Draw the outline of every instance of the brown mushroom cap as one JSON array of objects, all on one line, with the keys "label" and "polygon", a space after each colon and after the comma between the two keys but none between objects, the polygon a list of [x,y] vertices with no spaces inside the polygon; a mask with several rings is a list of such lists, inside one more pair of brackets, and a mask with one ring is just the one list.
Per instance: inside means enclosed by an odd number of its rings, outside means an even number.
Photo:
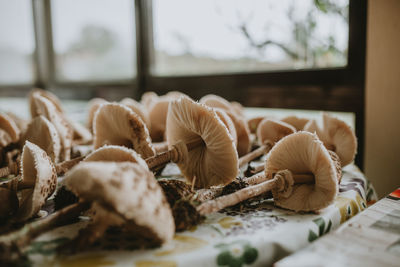
[{"label": "brown mushroom cap", "polygon": [[235,179],[239,171],[238,164],[238,157],[233,138],[232,137],[223,123],[211,108],[193,101],[188,98],[184,97],[170,103],[167,119],[167,141],[170,147],[180,142],[187,144],[201,139],[204,144],[188,152],[188,154],[183,163],[177,163],[184,176],[192,183],[195,177],[195,186],[201,188],[206,188],[215,185],[226,184]]},{"label": "brown mushroom cap", "polygon": [[328,152],[316,135],[304,131],[300,131],[285,137],[278,142],[271,150],[265,164],[265,171],[267,179],[272,179],[277,172],[284,170],[288,170],[293,174],[300,174],[313,173],[315,180],[315,184],[294,184],[290,195],[284,195],[273,191],[275,204],[281,207],[296,211],[316,211],[324,208],[333,202],[337,194],[338,189],[336,172],[334,164]]},{"label": "brown mushroom cap", "polygon": [[235,126],[233,122],[230,117],[223,109],[219,108],[214,108],[214,110],[220,119],[224,124],[227,128],[233,139],[235,144],[236,147],[237,145],[237,135]]},{"label": "brown mushroom cap", "polygon": [[164,140],[164,136],[166,127],[166,120],[168,111],[168,107],[171,100],[168,98],[164,97],[160,97],[156,102],[151,105],[149,109],[150,129],[150,135],[153,141],[155,142],[159,142]]},{"label": "brown mushroom cap", "polygon": [[298,117],[293,115],[294,116],[288,116],[281,119],[281,121],[291,125],[298,131],[303,130],[304,126],[310,121],[309,119],[305,118]]},{"label": "brown mushroom cap", "polygon": [[9,145],[9,144],[18,142],[20,137],[20,131],[14,120],[7,115],[3,113],[4,114],[0,114],[0,147],[4,147]]},{"label": "brown mushroom cap", "polygon": [[245,117],[244,114],[244,109],[243,105],[238,102],[235,101],[231,101],[230,104],[231,104],[231,108],[236,115],[241,117]]},{"label": "brown mushroom cap", "polygon": [[24,221],[30,218],[36,214],[44,204],[48,197],[52,195],[56,188],[57,179],[56,170],[51,160],[41,148],[34,144],[28,141],[26,141],[22,154],[21,163],[22,169],[21,171],[22,181],[28,183],[33,183],[35,188],[24,190],[22,199],[23,200],[16,216],[16,221]]},{"label": "brown mushroom cap", "polygon": [[151,126],[150,128],[150,122],[149,115],[146,109],[142,104],[138,102],[133,99],[129,98],[124,98],[121,102],[121,104],[125,105],[128,107],[134,112],[140,116],[141,118],[145,123],[150,130]]},{"label": "brown mushroom cap", "polygon": [[211,94],[210,94],[202,97],[199,101],[201,103],[214,108],[220,108],[228,112],[234,113],[233,112],[232,107],[230,102],[229,102],[225,99],[219,96]]},{"label": "brown mushroom cap", "polygon": [[[138,234],[144,234],[148,237],[157,240],[161,243],[172,239],[175,230],[174,221],[171,210],[162,190],[158,184],[152,172],[138,164],[127,162],[82,162],[69,171],[65,179],[66,186],[75,194],[80,198],[86,201],[90,201],[103,207],[109,212],[117,215],[125,222],[125,226],[131,225],[133,230],[136,228]],[[102,223],[113,223],[106,221]]]},{"label": "brown mushroom cap", "polygon": [[315,132],[324,144],[326,148],[335,152],[339,156],[342,167],[348,165],[353,161],[357,151],[357,139],[354,132],[349,125],[348,125],[343,121],[332,116],[326,113],[323,113],[323,128],[321,129],[317,124],[315,120],[310,121],[303,129],[310,132]]},{"label": "brown mushroom cap", "polygon": [[60,101],[57,96],[50,92],[51,91],[47,91],[40,89],[34,89],[30,92],[29,97],[29,101],[31,116],[33,118],[39,115],[38,110],[37,104],[35,100],[35,96],[40,96],[45,98],[51,102],[55,107],[58,112],[62,114],[63,112],[62,106]]},{"label": "brown mushroom cap", "polygon": [[31,142],[35,144],[45,151],[52,161],[56,163],[59,162],[59,157],[61,150],[61,143],[60,138],[56,129],[52,123],[43,116],[41,115],[34,118],[29,124],[26,132],[23,139]]},{"label": "brown mushroom cap", "polygon": [[67,120],[70,126],[72,127],[73,131],[73,140],[74,144],[87,144],[91,142],[93,138],[93,137],[89,129],[88,129],[84,126],[78,122],[73,121],[71,120]]},{"label": "brown mushroom cap", "polygon": [[257,137],[259,144],[264,144],[265,141],[269,141],[275,143],[277,142],[284,137],[297,131],[296,130],[293,126],[292,126],[286,123],[280,121],[268,119],[263,119],[260,123],[257,129]]},{"label": "brown mushroom cap", "polygon": [[61,161],[69,160],[71,151],[73,135],[73,130],[68,122],[64,117],[58,110],[54,104],[46,98],[38,94],[32,94],[31,97],[33,103],[35,104],[37,115],[42,115],[46,118],[53,124],[57,131],[60,138],[61,143],[61,147],[60,160]]},{"label": "brown mushroom cap", "polygon": [[89,131],[93,132],[92,125],[93,127],[93,121],[95,114],[100,106],[103,104],[107,103],[109,102],[102,98],[92,98],[88,103],[88,114],[87,127],[91,130]]},{"label": "brown mushroom cap", "polygon": [[19,129],[21,134],[25,132],[27,128],[29,121],[22,118],[18,116],[12,112],[6,112],[6,113],[15,123]]},{"label": "brown mushroom cap", "polygon": [[83,161],[87,162],[88,161],[102,161],[125,162],[130,162],[137,163],[143,167],[148,168],[146,162],[142,159],[140,155],[133,150],[125,147],[112,145],[105,146],[101,147],[87,155]]},{"label": "brown mushroom cap", "polygon": [[141,98],[140,103],[144,105],[144,106],[149,112],[150,107],[156,102],[159,97],[158,96],[155,92],[151,91],[144,92]]},{"label": "brown mushroom cap", "polygon": [[101,106],[96,113],[94,120],[94,148],[96,149],[104,145],[119,145],[134,149],[137,152],[144,158],[152,157],[155,154],[147,128],[144,123],[138,115],[124,105],[113,103],[108,103]]}]

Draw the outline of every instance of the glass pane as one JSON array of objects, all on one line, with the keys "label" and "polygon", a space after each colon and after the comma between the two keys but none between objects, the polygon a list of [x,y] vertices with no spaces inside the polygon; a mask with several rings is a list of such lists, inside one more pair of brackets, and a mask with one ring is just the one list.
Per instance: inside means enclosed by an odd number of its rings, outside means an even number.
[{"label": "glass pane", "polygon": [[260,71],[291,69],[324,68],[345,66],[347,62],[348,34],[348,0],[254,0],[250,1],[242,0],[204,0],[200,1],[192,0],[155,0],[153,5],[155,60],[152,71],[155,75],[167,75]]},{"label": "glass pane", "polygon": [[0,84],[21,84],[32,83],[34,78],[33,57],[35,46],[33,30],[33,25],[31,1],[25,0],[0,0],[0,80]]},{"label": "glass pane", "polygon": [[136,72],[135,67],[135,46],[134,5],[132,0],[55,0],[51,1],[52,11],[53,40],[55,53],[56,76],[58,80],[79,81],[96,81],[105,80],[128,79],[133,78]]}]

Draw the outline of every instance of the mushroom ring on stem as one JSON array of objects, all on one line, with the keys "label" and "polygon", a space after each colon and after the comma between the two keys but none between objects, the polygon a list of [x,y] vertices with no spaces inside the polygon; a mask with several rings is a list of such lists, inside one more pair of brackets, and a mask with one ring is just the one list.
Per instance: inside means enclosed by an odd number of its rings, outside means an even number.
[{"label": "mushroom ring on stem", "polygon": [[212,109],[202,104],[197,103],[183,96],[179,99],[171,102],[169,107],[167,119],[167,140],[169,147],[175,150],[181,144],[186,144],[180,150],[186,154],[176,157],[180,159],[176,163],[187,180],[191,182],[196,188],[207,188],[214,185],[226,184],[235,179],[239,171],[238,164],[238,157],[234,142],[232,137],[223,123]]},{"label": "mushroom ring on stem", "polygon": [[249,198],[260,195],[268,191],[272,191],[274,199],[276,205],[284,208],[296,211],[317,211],[331,204],[336,197],[338,188],[334,163],[326,149],[316,136],[310,133],[304,132],[298,132],[285,137],[278,142],[270,152],[266,161],[265,172],[260,174],[255,175],[246,179],[248,183],[253,185],[231,194],[220,197],[216,199],[205,202],[197,207],[198,212],[204,215],[238,203]]}]

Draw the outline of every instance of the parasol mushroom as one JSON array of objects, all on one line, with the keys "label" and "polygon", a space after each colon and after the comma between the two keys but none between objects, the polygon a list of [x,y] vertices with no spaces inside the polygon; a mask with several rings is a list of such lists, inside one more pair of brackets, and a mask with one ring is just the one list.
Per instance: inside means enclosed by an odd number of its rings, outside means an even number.
[{"label": "parasol mushroom", "polygon": [[109,102],[102,98],[92,98],[88,103],[88,114],[87,127],[93,134],[93,128],[92,130],[93,125],[93,121],[95,114],[99,108],[102,104],[108,103]]},{"label": "parasol mushroom", "polygon": [[250,131],[246,122],[245,119],[237,115],[229,102],[223,98],[216,95],[206,95],[200,99],[200,103],[202,103],[213,108],[220,108],[224,110],[229,116],[233,122],[235,126],[237,137],[237,146],[238,156],[242,156],[246,154],[250,151],[251,147],[250,136]]},{"label": "parasol mushroom", "polygon": [[38,95],[45,98],[53,104],[55,108],[59,113],[63,114],[64,111],[63,111],[61,103],[57,96],[52,93],[51,92],[36,88],[36,89],[31,90],[30,94],[29,95],[29,100],[30,112],[33,119],[35,117],[42,114],[37,110],[41,109],[37,106],[38,104],[35,99]]},{"label": "parasol mushroom", "polygon": [[326,113],[323,113],[322,120],[323,118],[323,127],[321,128],[318,126],[315,120],[310,121],[303,129],[310,132],[315,132],[328,150],[335,152],[338,156],[343,167],[351,163],[354,159],[355,155],[357,151],[357,140],[353,130],[345,122]]},{"label": "parasol mushroom", "polygon": [[234,205],[242,201],[262,194],[268,191],[272,191],[276,205],[288,209],[296,211],[317,211],[324,208],[333,202],[337,194],[338,187],[334,163],[326,149],[316,135],[306,132],[301,131],[285,137],[278,142],[272,149],[267,160],[264,173],[247,178],[247,182],[254,185],[248,187],[231,194],[220,197],[200,204],[197,208],[198,212],[203,215]]},{"label": "parasol mushroom", "polygon": [[150,127],[151,129],[149,115],[145,107],[140,103],[131,98],[123,98],[120,103],[128,107],[140,117],[150,130]]},{"label": "parasol mushroom", "polygon": [[228,131],[231,135],[234,141],[236,147],[237,145],[237,135],[235,126],[232,120],[231,119],[223,109],[219,108],[214,108],[215,113],[217,114],[219,118],[224,124],[228,130]]},{"label": "parasol mushroom", "polygon": [[152,241],[152,244],[159,245],[172,239],[174,232],[174,222],[171,210],[166,200],[163,192],[153,175],[147,168],[135,163],[125,162],[116,163],[112,162],[83,162],[71,170],[65,178],[65,183],[68,188],[82,200],[93,203],[92,208],[96,210],[92,223],[84,231],[78,238],[78,244],[85,245],[92,243],[103,235],[109,226],[120,226],[125,234],[133,234],[137,237],[139,236]]},{"label": "parasol mushroom", "polygon": [[12,143],[17,143],[20,137],[20,131],[17,125],[12,118],[7,115],[3,113],[0,113],[0,147],[5,147],[11,144]]},{"label": "parasol mushroom", "polygon": [[144,158],[152,157],[155,154],[147,128],[141,118],[135,113],[127,107],[123,105],[115,103],[108,103],[102,105],[97,111],[93,122],[94,136],[94,148],[96,149],[104,145],[119,145],[134,149],[137,152]]},{"label": "parasol mushroom", "polygon": [[298,131],[304,130],[303,129],[304,127],[310,120],[306,118],[299,117],[292,115],[293,116],[288,116],[281,119],[281,121],[291,125]]},{"label": "parasol mushroom", "polygon": [[25,144],[25,141],[29,141],[37,145],[47,153],[47,154],[52,160],[55,163],[59,162],[59,158],[61,150],[61,143],[60,138],[56,129],[52,123],[42,115],[40,115],[32,119],[32,120],[28,125],[27,129],[22,139]]},{"label": "parasol mushroom", "polygon": [[41,148],[27,140],[23,148],[21,160],[21,177],[17,176],[10,181],[0,185],[3,187],[7,187],[13,191],[22,190],[22,201],[14,220],[17,221],[24,221],[35,215],[40,209],[51,194],[55,191],[57,179],[56,170],[51,160]]},{"label": "parasol mushroom", "polygon": [[[238,175],[238,159],[233,139],[225,126],[212,109],[204,105],[197,103],[187,97],[183,97],[179,99],[171,102],[168,113],[167,122],[167,140],[170,148],[176,149],[181,143],[185,144],[182,150],[187,152],[176,157],[175,161],[183,174],[195,187],[206,188],[213,185],[226,184],[232,181]],[[149,163],[150,159],[145,160]]]}]

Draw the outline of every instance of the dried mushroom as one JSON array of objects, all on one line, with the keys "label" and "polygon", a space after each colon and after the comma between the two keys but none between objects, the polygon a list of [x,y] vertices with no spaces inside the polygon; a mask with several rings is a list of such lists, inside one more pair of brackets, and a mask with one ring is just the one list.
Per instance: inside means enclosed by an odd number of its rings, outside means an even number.
[{"label": "dried mushroom", "polygon": [[162,190],[153,175],[147,168],[135,163],[123,162],[119,163],[109,162],[83,162],[72,169],[66,177],[65,183],[68,188],[81,199],[85,201],[92,202],[92,206],[96,211],[91,225],[78,237],[78,244],[89,244],[100,238],[107,229],[111,226],[119,226],[125,234],[130,234],[150,240],[153,244],[158,245],[171,240],[174,234],[175,228],[171,210]]},{"label": "dried mushroom", "polygon": [[167,140],[170,148],[180,142],[187,144],[194,142],[199,142],[202,144],[189,151],[178,165],[186,179],[199,188],[206,188],[213,185],[226,184],[232,181],[238,175],[238,158],[233,139],[225,126],[212,109],[204,105],[195,102],[187,98],[183,97],[170,103],[167,120]]},{"label": "dried mushroom", "polygon": [[61,150],[61,143],[60,138],[56,129],[52,123],[47,119],[41,115],[32,119],[28,126],[23,138],[24,141],[29,141],[35,144],[45,151],[52,160],[55,163],[59,162],[59,158]]},{"label": "dried mushroom", "polygon": [[150,129],[150,135],[153,141],[158,142],[163,141],[164,139],[164,135],[166,127],[166,120],[168,111],[168,107],[171,100],[172,99],[170,99],[166,97],[159,97],[156,101],[156,102],[151,105],[149,109]]},{"label": "dried mushroom", "polygon": [[330,115],[326,113],[323,113],[323,128],[318,127],[317,123],[313,120],[306,124],[303,130],[310,132],[315,132],[328,150],[335,152],[339,156],[342,167],[349,164],[353,161],[357,151],[357,140],[353,130],[345,122]]},{"label": "dried mushroom", "polygon": [[303,129],[304,127],[310,120],[306,118],[303,118],[292,115],[293,116],[288,116],[281,119],[281,121],[291,125],[298,131],[304,130]]},{"label": "dried mushroom", "polygon": [[16,115],[15,113],[11,112],[6,112],[6,115],[10,117],[15,123],[19,129],[21,134],[22,134],[26,131],[29,121],[26,120]]},{"label": "dried mushroom", "polygon": [[88,104],[88,116],[87,123],[87,127],[93,134],[93,130],[92,128],[93,126],[93,122],[95,114],[99,108],[102,104],[108,103],[109,102],[102,98],[94,98],[90,100]]},{"label": "dried mushroom", "polygon": [[224,124],[228,130],[232,137],[235,143],[235,146],[237,146],[237,135],[235,126],[232,120],[231,119],[223,109],[219,108],[214,108],[215,113],[217,114],[220,119]]},{"label": "dried mushroom", "polygon": [[270,143],[274,144],[284,137],[297,131],[296,130],[295,128],[289,124],[280,121],[269,119],[265,119],[260,122],[260,123],[257,129],[257,138],[260,145],[265,143],[267,141],[272,142]]},{"label": "dried mushroom", "polygon": [[40,89],[34,89],[30,92],[29,97],[29,102],[31,117],[33,118],[42,114],[39,112],[40,108],[36,105],[38,104],[35,100],[36,96],[40,96],[45,98],[52,103],[57,111],[61,114],[63,114],[63,111],[61,103],[57,96],[50,92],[51,91],[47,91]]},{"label": "dried mushroom", "polygon": [[150,129],[150,122],[149,115],[145,107],[140,103],[131,98],[123,98],[120,103],[128,107],[134,112],[139,115],[148,128]]},{"label": "dried mushroom", "polygon": [[0,147],[5,147],[11,144],[11,143],[15,143],[19,141],[20,135],[20,131],[14,120],[7,115],[3,113],[0,113]]},{"label": "dried mushroom", "polygon": [[93,124],[94,134],[94,148],[96,149],[104,145],[116,145],[125,146],[129,148],[132,148],[144,158],[152,157],[155,154],[147,128],[141,118],[135,113],[124,105],[113,103],[108,103],[101,106],[96,113]]}]

